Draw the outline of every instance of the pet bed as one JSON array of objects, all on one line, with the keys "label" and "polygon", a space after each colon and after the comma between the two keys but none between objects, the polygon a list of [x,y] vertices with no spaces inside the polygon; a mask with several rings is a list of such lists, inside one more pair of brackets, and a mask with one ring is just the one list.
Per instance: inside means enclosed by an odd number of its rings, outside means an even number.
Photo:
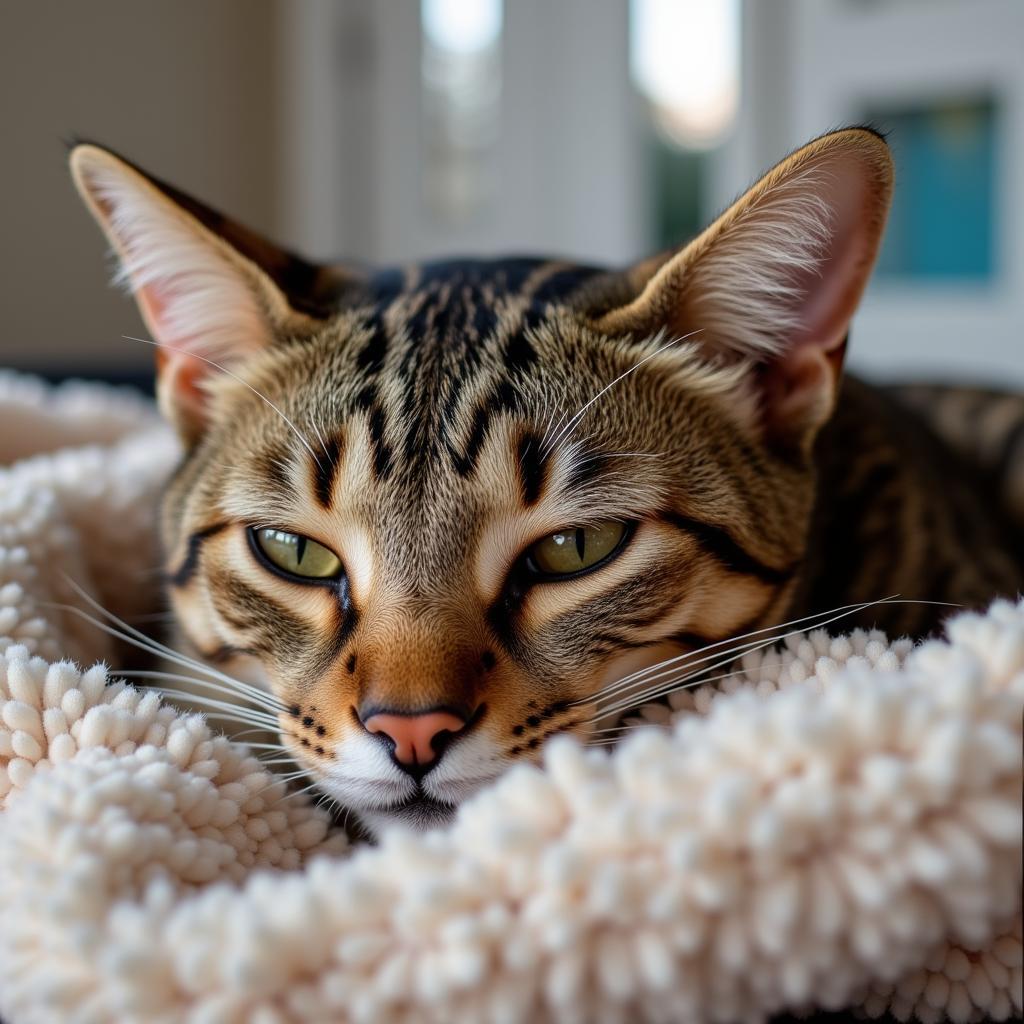
[{"label": "pet bed", "polygon": [[874,634],[790,636],[780,651],[752,652],[724,692],[685,693],[643,715],[663,726],[633,730],[612,753],[562,739],[547,746],[542,767],[519,767],[465,805],[451,828],[427,835],[394,830],[377,846],[352,847],[323,811],[285,789],[246,748],[217,735],[201,716],[180,711],[117,679],[114,640],[72,610],[91,612],[76,586],[121,618],[143,622],[158,609],[159,558],[153,533],[159,491],[176,458],[175,445],[146,402],[100,386],[48,386],[7,374],[0,381],[0,1010],[6,1024],[65,1022],[497,1022],[762,1021],[779,1012],[839,1009],[925,1021],[1003,1020],[1021,1015],[1022,714],[1024,710],[1024,603],[997,602],[985,613],[952,616],[944,638],[915,647]]}]

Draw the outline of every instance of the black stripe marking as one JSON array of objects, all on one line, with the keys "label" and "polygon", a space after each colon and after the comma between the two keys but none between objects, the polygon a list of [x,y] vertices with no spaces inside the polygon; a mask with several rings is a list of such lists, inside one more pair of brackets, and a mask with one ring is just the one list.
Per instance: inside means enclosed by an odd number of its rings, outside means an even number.
[{"label": "black stripe marking", "polygon": [[457,472],[464,477],[469,476],[475,470],[480,452],[486,440],[490,428],[492,417],[503,412],[516,412],[519,406],[519,396],[514,386],[508,381],[501,381],[495,388],[490,401],[476,405],[464,455],[460,455],[450,443],[445,443]]},{"label": "black stripe marking", "polygon": [[695,537],[702,547],[730,571],[753,576],[771,585],[779,585],[791,579],[797,566],[778,568],[765,564],[747,551],[731,537],[725,529],[675,512],[665,512],[662,517],[665,521]]},{"label": "black stripe marking", "polygon": [[357,357],[357,367],[371,377],[377,374],[383,365],[387,352],[388,337],[381,317],[378,311],[369,319],[366,326],[372,329],[372,333],[366,344],[360,351]]},{"label": "black stripe marking", "polygon": [[343,449],[343,440],[337,436],[332,436],[327,438],[322,451],[323,458],[311,459],[311,467],[315,497],[322,508],[329,509]]},{"label": "black stripe marking", "polygon": [[536,362],[538,357],[535,349],[526,337],[524,332],[516,332],[508,340],[505,353],[505,363],[508,370],[513,373],[525,374],[531,365]]},{"label": "black stripe marking", "polygon": [[359,408],[367,413],[370,439],[374,454],[374,473],[376,478],[383,479],[390,474],[393,462],[391,449],[385,439],[386,421],[383,409],[379,403],[376,386],[370,385],[362,389],[355,402]]},{"label": "black stripe marking", "polygon": [[289,452],[282,446],[274,446],[254,457],[254,470],[264,477],[269,489],[287,492],[291,490],[292,484],[286,468],[289,462]]},{"label": "black stripe marking", "polygon": [[386,423],[383,409],[375,403],[370,412],[369,426],[371,441],[374,451],[374,474],[379,479],[386,479],[390,474],[392,466],[392,456],[391,449],[384,439]]},{"label": "black stripe marking", "polygon": [[567,492],[591,483],[606,473],[610,467],[610,461],[604,456],[598,453],[585,455],[586,457],[574,462],[571,466],[564,487]]},{"label": "black stripe marking", "polygon": [[478,456],[488,433],[491,415],[490,411],[485,405],[479,405],[475,411],[464,457],[454,453],[455,467],[460,476],[466,477],[475,469]]},{"label": "black stripe marking", "polygon": [[471,314],[471,332],[479,344],[495,330],[499,322],[499,318],[492,304],[481,294],[477,293],[474,298]]},{"label": "black stripe marking", "polygon": [[541,454],[540,438],[528,431],[519,440],[517,456],[517,463],[520,475],[524,504],[528,507],[534,506],[542,495],[546,478],[547,464]]},{"label": "black stripe marking", "polygon": [[198,567],[200,551],[203,544],[208,538],[219,533],[227,527],[228,523],[221,522],[211,525],[193,533],[188,540],[186,554],[179,567],[172,574],[169,579],[170,584],[177,588],[184,587],[190,582]]},{"label": "black stripe marking", "polygon": [[248,635],[247,646],[257,654],[270,655],[287,664],[301,664],[306,662],[318,638],[315,631],[289,612],[283,605],[248,584],[228,571],[221,569],[211,581],[210,595],[216,612],[231,627]]}]

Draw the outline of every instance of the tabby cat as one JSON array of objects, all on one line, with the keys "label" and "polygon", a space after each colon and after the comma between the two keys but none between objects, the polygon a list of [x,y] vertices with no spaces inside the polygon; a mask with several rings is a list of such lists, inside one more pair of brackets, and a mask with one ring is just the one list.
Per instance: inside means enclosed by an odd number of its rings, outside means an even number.
[{"label": "tabby cat", "polygon": [[[846,129],[819,138],[779,163],[691,244],[620,271],[542,259],[461,260],[382,269],[310,265],[100,147],[78,144],[70,158],[75,183],[111,242],[157,346],[158,403],[183,440],[185,456],[167,489],[162,515],[169,595],[182,632],[199,656],[231,673],[257,668],[285,748],[331,798],[354,810],[372,831],[395,819],[422,826],[446,820],[463,799],[560,732],[588,736],[617,711],[686,681],[703,661],[688,653],[738,637],[771,638],[774,625],[889,596],[973,605],[1020,591],[1024,569],[1024,458],[1024,400],[1010,396],[929,391],[890,393],[841,375],[849,324],[876,258],[894,182],[888,147],[872,130]],[[937,604],[895,603],[866,607],[842,621],[922,636],[948,611]]]}]

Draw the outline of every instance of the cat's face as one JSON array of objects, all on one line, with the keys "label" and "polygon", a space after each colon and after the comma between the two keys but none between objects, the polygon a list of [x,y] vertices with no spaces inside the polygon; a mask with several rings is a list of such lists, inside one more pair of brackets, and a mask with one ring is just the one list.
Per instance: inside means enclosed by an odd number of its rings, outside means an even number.
[{"label": "cat's face", "polygon": [[[278,701],[282,740],[325,791],[374,826],[392,818],[430,825],[515,762],[535,758],[544,739],[558,732],[592,735],[623,700],[671,684],[684,670],[649,673],[625,690],[616,681],[666,657],[778,621],[797,577],[814,499],[813,438],[830,409],[848,320],[874,254],[889,192],[885,147],[868,133],[850,131],[793,156],[789,170],[721,221],[688,249],[618,274],[530,259],[422,265],[399,272],[314,271],[91,146],[76,150],[76,178],[117,247],[152,331],[165,348],[159,394],[189,449],[164,501],[163,529],[173,605],[186,635],[205,657],[230,669],[257,667]],[[819,274],[829,301],[808,298]]]}]

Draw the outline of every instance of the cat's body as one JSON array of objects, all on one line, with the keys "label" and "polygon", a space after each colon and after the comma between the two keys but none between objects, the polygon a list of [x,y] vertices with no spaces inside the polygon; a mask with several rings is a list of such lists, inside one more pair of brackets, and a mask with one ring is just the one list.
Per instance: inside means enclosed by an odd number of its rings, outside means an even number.
[{"label": "cat's body", "polygon": [[985,606],[997,594],[1012,596],[1024,590],[1024,497],[1012,490],[1024,469],[1024,396],[957,388],[875,387],[846,376],[834,416],[817,440],[816,461],[819,468],[818,502],[803,582],[791,607],[792,617],[851,602],[870,601],[896,594],[911,600],[865,610],[854,618],[860,625],[876,625],[892,635],[922,636],[936,629],[952,610],[938,601],[972,608]]},{"label": "cat's body", "polygon": [[[171,598],[187,640],[206,658],[232,672],[258,668],[285,745],[319,785],[372,826],[396,818],[422,824],[445,819],[465,797],[560,731],[592,736],[627,707],[691,680],[699,649],[797,618],[887,597],[975,605],[1022,588],[1021,525],[1012,501],[996,497],[1015,471],[990,443],[988,462],[955,454],[905,403],[840,374],[848,324],[877,250],[892,178],[885,146],[870,132],[853,130],[824,137],[788,158],[691,245],[620,272],[541,260],[459,261],[386,271],[311,267],[94,147],[80,147],[73,159],[78,184],[113,242],[161,350],[160,399],[188,451],[166,494],[163,522]],[[943,616],[941,605],[877,604],[841,621],[922,636]],[[1024,431],[1024,401],[1006,398],[1004,448]],[[953,431],[970,452],[971,430]]]}]

